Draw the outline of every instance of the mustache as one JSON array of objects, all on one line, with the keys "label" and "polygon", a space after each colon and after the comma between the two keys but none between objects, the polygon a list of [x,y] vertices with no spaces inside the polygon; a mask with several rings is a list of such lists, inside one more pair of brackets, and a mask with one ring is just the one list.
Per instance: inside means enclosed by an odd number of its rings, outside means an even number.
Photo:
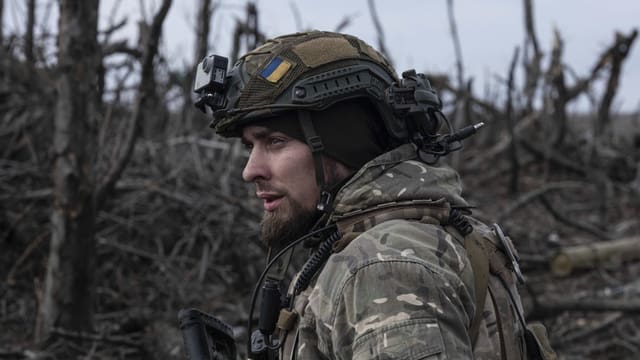
[{"label": "mustache", "polygon": [[260,180],[256,180],[255,183],[256,188],[257,192],[263,192],[274,193],[280,195],[287,195],[288,193],[287,189],[272,185]]}]

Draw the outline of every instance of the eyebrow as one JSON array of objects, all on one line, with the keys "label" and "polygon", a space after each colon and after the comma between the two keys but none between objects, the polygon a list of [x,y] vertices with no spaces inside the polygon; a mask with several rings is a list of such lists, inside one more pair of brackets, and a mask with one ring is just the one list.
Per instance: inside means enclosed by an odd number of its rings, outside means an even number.
[{"label": "eyebrow", "polygon": [[[274,130],[267,128],[262,128],[251,132],[250,135],[251,138],[257,140],[262,140],[274,134],[280,134],[284,136],[289,137],[289,136],[284,133]],[[243,136],[241,136],[241,142],[244,144],[250,144],[250,140],[246,138],[243,134]]]},{"label": "eyebrow", "polygon": [[[263,128],[265,129],[259,129],[254,131],[250,133],[250,137],[258,140],[266,138],[269,134],[273,132],[273,131],[267,128]],[[249,141],[246,136],[242,135],[240,140],[244,143],[249,143]]]}]

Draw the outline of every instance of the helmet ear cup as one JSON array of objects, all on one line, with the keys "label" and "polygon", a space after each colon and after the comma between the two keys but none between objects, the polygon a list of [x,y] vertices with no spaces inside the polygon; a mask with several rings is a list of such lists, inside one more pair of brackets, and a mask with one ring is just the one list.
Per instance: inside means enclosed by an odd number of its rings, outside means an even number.
[{"label": "helmet ear cup", "polygon": [[401,81],[392,84],[386,91],[386,104],[393,114],[393,118],[387,120],[385,124],[391,135],[397,137],[405,142],[421,142],[425,139],[429,140],[435,137],[442,123],[440,110],[441,106],[441,101],[424,74],[418,74],[413,70],[403,72]]},{"label": "helmet ear cup", "polygon": [[374,105],[380,115],[381,121],[390,143],[397,144],[405,143],[409,137],[410,132],[404,118],[397,115],[393,111],[386,103],[376,103]]},{"label": "helmet ear cup", "polygon": [[437,115],[438,113],[433,109],[427,109],[427,112],[415,114],[408,119],[407,120],[412,122],[416,132],[427,139],[435,137],[441,125],[441,121],[439,116]]}]

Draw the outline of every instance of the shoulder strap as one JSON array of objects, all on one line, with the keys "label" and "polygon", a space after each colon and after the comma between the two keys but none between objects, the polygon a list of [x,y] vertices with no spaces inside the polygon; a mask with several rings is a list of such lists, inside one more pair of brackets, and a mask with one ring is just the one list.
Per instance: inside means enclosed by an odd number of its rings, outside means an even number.
[{"label": "shoulder strap", "polygon": [[280,341],[282,345],[280,351],[281,359],[293,359],[298,340],[299,332],[298,324],[300,317],[304,312],[304,309],[308,303],[308,298],[310,290],[306,288],[306,290],[296,296],[295,296],[292,309],[283,308],[280,313],[277,325],[280,333]]},{"label": "shoulder strap", "polygon": [[445,229],[454,236],[462,235],[462,242],[467,252],[474,277],[475,309],[474,315],[469,328],[469,332],[472,343],[475,348],[479,334],[480,325],[482,321],[484,308],[489,284],[489,279],[491,267],[490,264],[491,259],[485,244],[484,234],[479,231],[477,226],[473,226],[468,219],[459,209],[453,208],[450,212]]},{"label": "shoulder strap", "polygon": [[464,246],[468,254],[474,277],[475,303],[475,312],[470,327],[470,334],[472,342],[475,346],[479,333],[479,328],[482,320],[482,316],[487,293],[489,277],[489,261],[486,249],[483,245],[480,234],[474,229],[471,233],[464,237]]},{"label": "shoulder strap", "polygon": [[431,223],[435,225],[439,225],[447,222],[451,208],[447,200],[443,198],[438,200],[416,200],[397,202],[392,202],[383,204],[363,210],[357,210],[338,216],[334,216],[332,220],[335,221],[339,232],[342,234],[342,238],[333,245],[333,252],[339,252],[343,249],[354,239],[363,232],[383,222],[398,219],[419,221],[423,223]]}]

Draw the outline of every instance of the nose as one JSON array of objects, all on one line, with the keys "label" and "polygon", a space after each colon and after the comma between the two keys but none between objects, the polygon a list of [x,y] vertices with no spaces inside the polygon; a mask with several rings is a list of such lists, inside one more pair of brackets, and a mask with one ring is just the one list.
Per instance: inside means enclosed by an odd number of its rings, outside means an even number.
[{"label": "nose", "polygon": [[246,164],[242,172],[242,177],[245,182],[253,182],[259,179],[269,179],[269,170],[266,161],[257,149],[254,149],[250,154]]}]

